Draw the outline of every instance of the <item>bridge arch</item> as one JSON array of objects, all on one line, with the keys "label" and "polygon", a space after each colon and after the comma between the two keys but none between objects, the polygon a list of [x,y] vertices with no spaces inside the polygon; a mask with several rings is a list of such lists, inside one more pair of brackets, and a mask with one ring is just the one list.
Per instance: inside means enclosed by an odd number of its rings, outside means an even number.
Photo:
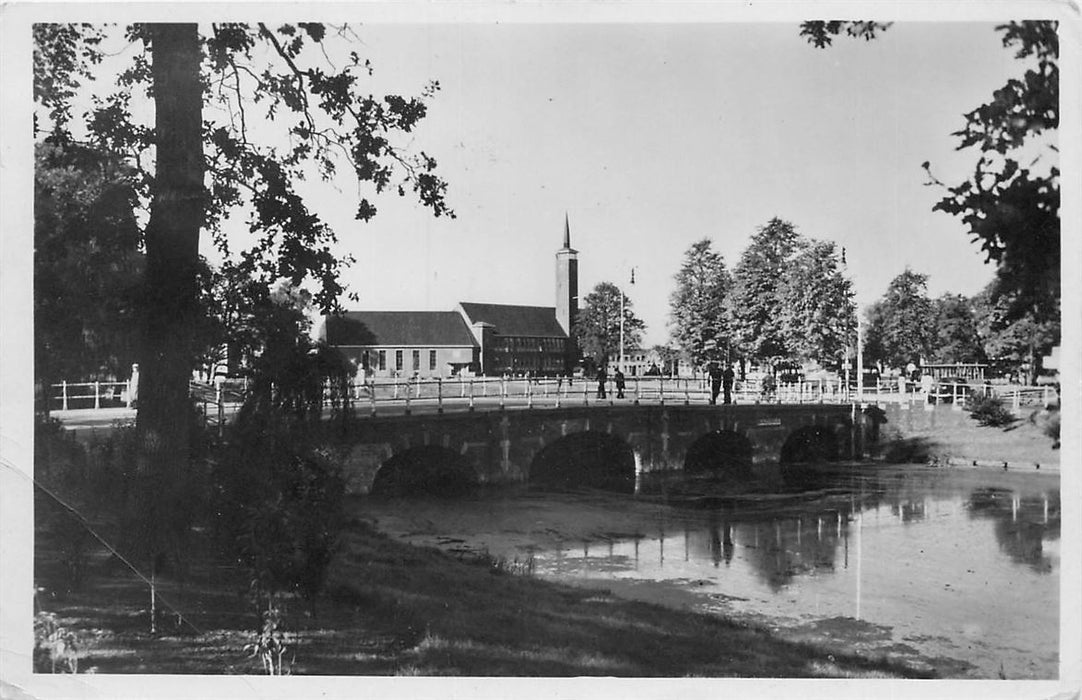
[{"label": "bridge arch", "polygon": [[684,458],[684,471],[690,474],[707,473],[728,478],[746,478],[752,475],[754,446],[747,436],[730,430],[719,430],[705,434],[690,445]]},{"label": "bridge arch", "polygon": [[478,484],[479,480],[472,465],[460,454],[448,448],[435,445],[423,445],[404,450],[395,454],[381,465],[375,475],[370,492],[373,495],[459,495],[468,491]]},{"label": "bridge arch", "polygon": [[589,430],[566,435],[546,445],[534,455],[529,468],[529,483],[540,487],[563,489],[579,487],[598,488],[623,492],[634,492],[636,471],[634,454],[630,445],[620,435]]},{"label": "bridge arch", "polygon": [[838,436],[836,426],[822,425],[811,425],[799,428],[791,433],[782,445],[780,455],[780,463],[785,464],[830,461],[839,459],[842,455],[843,440]]}]

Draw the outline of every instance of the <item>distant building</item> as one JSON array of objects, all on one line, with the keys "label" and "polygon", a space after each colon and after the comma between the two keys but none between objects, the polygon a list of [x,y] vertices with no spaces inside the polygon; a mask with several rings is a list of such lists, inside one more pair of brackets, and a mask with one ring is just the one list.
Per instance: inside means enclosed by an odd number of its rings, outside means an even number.
[{"label": "distant building", "polygon": [[426,378],[450,376],[477,364],[479,349],[470,330],[459,313],[452,311],[351,311],[338,316],[327,316],[319,334],[321,339],[336,347],[369,376],[417,376]]},{"label": "distant building", "polygon": [[578,360],[577,350],[569,334],[578,314],[578,284],[577,251],[570,247],[569,223],[566,217],[563,246],[556,254],[556,305],[552,307],[460,302],[453,311],[353,311],[325,318],[318,331],[319,338],[339,349],[369,376],[386,377],[396,376],[447,377],[466,371],[485,375],[522,374],[553,375],[570,372]]}]

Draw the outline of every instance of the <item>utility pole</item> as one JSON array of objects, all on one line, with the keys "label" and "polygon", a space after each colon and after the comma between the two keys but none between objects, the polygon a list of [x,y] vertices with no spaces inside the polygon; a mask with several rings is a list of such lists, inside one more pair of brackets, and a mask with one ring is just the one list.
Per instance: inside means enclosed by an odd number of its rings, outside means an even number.
[{"label": "utility pole", "polygon": [[863,403],[863,370],[863,330],[859,312],[857,318],[857,345],[856,349],[857,369],[857,394],[858,402]]},{"label": "utility pole", "polygon": [[[625,295],[623,291],[619,289],[620,297],[620,319],[619,354],[617,367],[622,373],[624,370],[624,354],[625,332]],[[630,284],[634,285],[635,281],[634,272],[636,268],[632,267],[630,277]]]}]

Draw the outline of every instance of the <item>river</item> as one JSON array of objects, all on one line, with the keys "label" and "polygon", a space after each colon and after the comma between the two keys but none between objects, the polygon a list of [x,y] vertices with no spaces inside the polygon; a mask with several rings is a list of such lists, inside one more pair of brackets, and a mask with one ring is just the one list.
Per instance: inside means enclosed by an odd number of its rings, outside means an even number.
[{"label": "river", "polygon": [[364,498],[355,506],[382,531],[413,544],[436,546],[452,552],[484,552],[505,562],[509,568],[565,584],[600,587],[626,597],[740,619],[769,628],[785,638],[821,643],[843,651],[890,657],[953,678],[1055,679],[1058,675],[1060,535],[1059,475],[970,469],[850,464],[819,471],[804,491],[726,496],[724,487],[699,482],[690,498],[686,482],[658,481],[634,495],[588,492],[562,493],[515,490],[453,498]]}]

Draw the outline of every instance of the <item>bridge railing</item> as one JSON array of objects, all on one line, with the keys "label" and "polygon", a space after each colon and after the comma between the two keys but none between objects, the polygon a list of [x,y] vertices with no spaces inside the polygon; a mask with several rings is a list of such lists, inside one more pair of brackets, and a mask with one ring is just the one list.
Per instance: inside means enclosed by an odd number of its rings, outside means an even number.
[{"label": "bridge railing", "polygon": [[[596,381],[582,378],[460,377],[447,379],[378,378],[351,385],[350,390],[356,411],[363,413],[458,410],[478,408],[520,408],[636,404],[705,404],[711,397],[711,385],[705,377],[627,377],[622,398],[610,378],[601,397]],[[1008,385],[938,383],[926,393],[915,383],[885,382],[863,388],[862,399],[870,402],[951,403],[960,409],[969,393],[980,392],[1003,397],[1015,411],[1059,401],[1054,387],[1027,387]],[[837,380],[807,380],[797,383],[780,383],[769,389],[756,379],[734,383],[731,399],[738,404],[770,403],[775,404],[847,403],[858,399],[857,389]],[[127,382],[62,383],[53,385],[54,403],[59,410],[133,405]],[[190,390],[208,423],[220,426],[244,403],[246,385],[239,383],[205,383],[192,381]],[[323,402],[329,407],[333,396],[327,391]]]}]

